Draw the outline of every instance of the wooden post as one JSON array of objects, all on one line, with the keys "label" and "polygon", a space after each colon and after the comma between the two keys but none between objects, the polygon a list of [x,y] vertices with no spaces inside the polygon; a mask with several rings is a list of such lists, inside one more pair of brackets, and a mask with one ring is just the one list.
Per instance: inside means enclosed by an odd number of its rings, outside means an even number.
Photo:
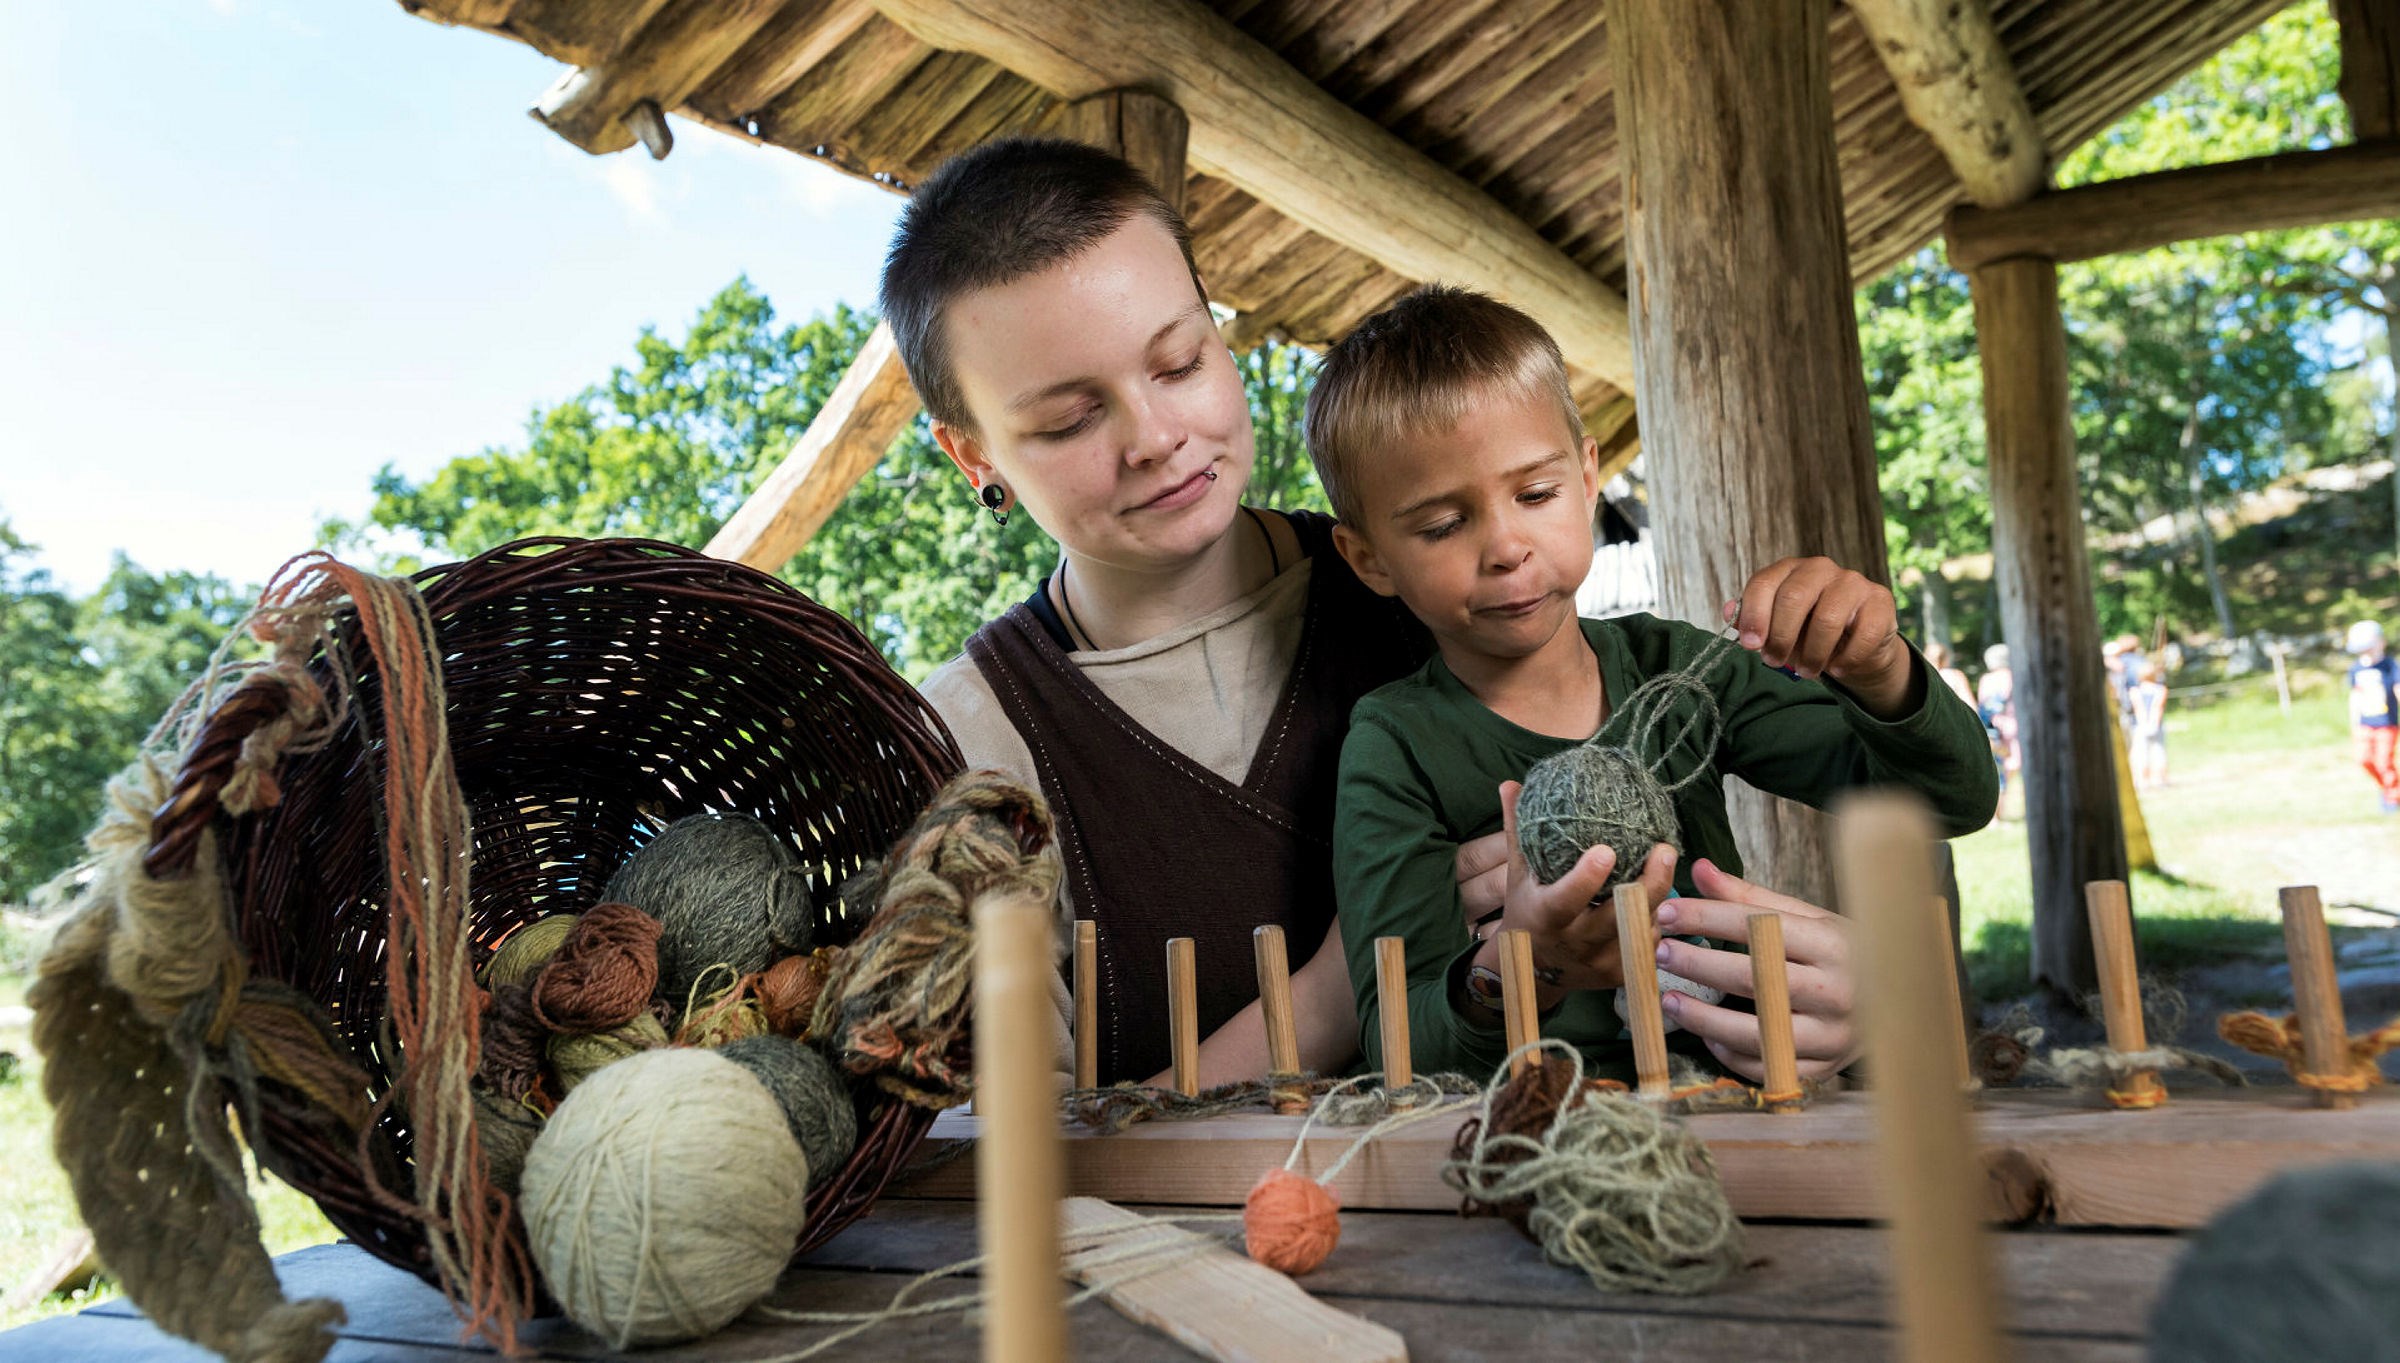
[{"label": "wooden post", "polygon": [[1753,997],[1760,1026],[1764,1067],[1763,1096],[1772,1111],[1784,1113],[1797,1112],[1801,1086],[1797,1071],[1781,914],[1766,912],[1747,916],[1748,942],[1754,988]]},{"label": "wooden post", "polygon": [[[1888,581],[1882,510],[1858,343],[1833,128],[1827,41],[1830,0],[1607,0],[1607,31],[1627,188],[1624,196],[1636,383],[1657,541],[1664,598],[1672,615],[1712,624],[1753,573],[1786,555],[1823,554],[1878,581]],[[1832,903],[1820,815],[1736,785],[1733,823],[1752,878],[1812,902]]]},{"label": "wooden post", "polygon": [[1412,1084],[1414,1076],[1411,1062],[1404,938],[1387,936],[1375,940],[1380,1031],[1385,1091],[1395,1095]]},{"label": "wooden post", "polygon": [[2390,0],[2331,0],[2339,31],[2341,62],[2337,88],[2352,117],[2355,141],[2367,143],[2400,139],[2400,4]]},{"label": "wooden post", "polygon": [[1167,942],[1168,1000],[1171,1042],[1173,1088],[1186,1097],[1197,1096],[1199,1090],[1198,1067],[1199,1032],[1194,938],[1178,937]]},{"label": "wooden post", "polygon": [[1969,1044],[1975,1026],[1964,1005],[1963,963],[1959,960],[1956,918],[1950,900],[1937,894],[1932,904],[1935,918],[1944,924],[1942,947],[1945,968],[1942,973],[1950,1017],[1957,1086],[1964,1091],[1973,1078]]},{"label": "wooden post", "polygon": [[982,1354],[987,1363],[1050,1363],[1068,1356],[1061,1264],[1058,1207],[1064,1176],[1051,1055],[1053,952],[1051,907],[1030,895],[1000,894],[975,901],[975,1058],[977,1079],[979,1226],[987,1298]]},{"label": "wooden post", "polygon": [[2056,266],[2041,258],[2011,258],[1988,264],[1970,275],[1983,377],[1996,570],[2014,684],[2033,887],[2032,966],[2036,981],[2081,994],[2098,978],[2080,890],[2086,882],[2127,878],[2126,850],[2113,770],[2112,708],[2107,704],[2070,421],[2064,326],[2059,309]]},{"label": "wooden post", "polygon": [[1097,1053],[1099,1032],[1096,942],[1096,921],[1078,918],[1075,923],[1073,971],[1075,1019],[1074,1044],[1074,1081],[1077,1088],[1092,1088],[1098,1086]]},{"label": "wooden post", "polygon": [[[2085,887],[2109,1048],[2128,1053],[2149,1049],[2141,1001],[2131,909],[2125,883],[2118,881],[2096,881]],[[2166,1091],[2155,1070],[2143,1070],[2129,1075],[2121,1089],[2110,1091],[2110,1102],[2121,1108],[2150,1108],[2166,1102]]]},{"label": "wooden post", "polygon": [[[2298,886],[2281,889],[2279,896],[2296,1013],[2301,1027],[2306,1072],[2312,1076],[2346,1077],[2350,1072],[2348,1037],[2333,952],[2316,886]],[[2354,1094],[2323,1088],[2311,1088],[2316,1107],[2346,1109],[2355,1106]]]},{"label": "wooden post", "polygon": [[1921,804],[1906,795],[1874,794],[1852,797],[1841,805],[1835,856],[1846,909],[1858,924],[1859,978],[1872,984],[1859,998],[1878,1134],[1881,1201],[1889,1226],[1901,1358],[1910,1363],[1997,1363],[2002,1356],[1995,1303],[2004,1299],[1981,1223],[1989,1194],[1944,1035],[1953,1016],[1941,983],[1941,920],[1925,911],[1933,898],[1930,870],[1931,823]]},{"label": "wooden post", "polygon": [[1636,881],[1617,886],[1614,896],[1630,1028],[1635,1052],[1638,1096],[1649,1099],[1665,1099],[1671,1091],[1660,994],[1657,974],[1655,925],[1646,890]]},{"label": "wooden post", "polygon": [[1531,1057],[1514,1054],[1540,1037],[1539,1007],[1529,931],[1510,928],[1499,933],[1506,1041],[1513,1057],[1511,1064],[1512,1076],[1523,1073],[1531,1064]]},{"label": "wooden post", "polygon": [[[1268,1081],[1300,1073],[1300,1063],[1284,929],[1277,925],[1263,925],[1254,930],[1254,955],[1269,1057]],[[1275,1111],[1288,1113],[1307,1109],[1307,1099],[1295,1089],[1279,1086],[1271,1096]]]}]

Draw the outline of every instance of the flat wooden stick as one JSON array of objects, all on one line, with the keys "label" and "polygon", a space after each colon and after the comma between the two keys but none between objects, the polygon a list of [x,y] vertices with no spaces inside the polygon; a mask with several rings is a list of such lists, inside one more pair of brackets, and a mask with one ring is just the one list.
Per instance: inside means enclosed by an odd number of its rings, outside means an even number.
[{"label": "flat wooden stick", "polygon": [[1872,1095],[1879,1139],[1882,1206],[1888,1219],[1902,1357],[1909,1363],[1997,1363],[2003,1356],[1994,1303],[2003,1296],[1981,1224],[1989,1193],[1945,1036],[1955,1024],[1940,977],[1947,920],[1930,914],[1932,822],[1920,803],[1907,796],[1872,792],[1844,800],[1835,839],[1837,884],[1842,904],[1860,926],[1855,938],[1861,953],[1859,1012],[1874,1080]]},{"label": "flat wooden stick", "polygon": [[1050,992],[1054,965],[1051,907],[1029,894],[1004,892],[979,897],[972,910],[975,933],[975,1057],[981,1141],[975,1155],[981,1196],[978,1217],[987,1298],[981,1357],[988,1363],[1045,1363],[1066,1357],[1068,1344],[1060,1255],[1059,1202],[1065,1177],[1051,1055],[1054,1015]]},{"label": "flat wooden stick", "polygon": [[1637,1073],[1637,1093],[1640,1097],[1664,1100],[1671,1092],[1661,999],[1657,976],[1655,924],[1646,890],[1636,881],[1617,886],[1614,900]]},{"label": "flat wooden stick", "polygon": [[1951,1032],[1955,1039],[1954,1056],[1958,1085],[1962,1090],[1969,1089],[1973,1076],[1969,1046],[1975,1023],[1967,1017],[1961,988],[1957,944],[1950,930],[1950,906],[1946,899],[1938,895],[1933,900],[1934,917],[1943,924],[1942,951],[1945,966],[1944,979],[1951,1016],[1954,1022]]},{"label": "flat wooden stick", "polygon": [[1540,1037],[1539,1007],[1529,931],[1510,928],[1499,933],[1504,1018],[1507,1045],[1512,1053],[1511,1076],[1530,1068],[1531,1057],[1515,1054]]},{"label": "flat wooden stick", "polygon": [[1098,988],[1096,946],[1096,921],[1079,918],[1075,923],[1073,968],[1075,1020],[1074,1049],[1075,1085],[1079,1088],[1097,1087],[1098,1011]]},{"label": "flat wooden stick", "polygon": [[1761,1032],[1765,1099],[1773,1112],[1797,1113],[1801,1094],[1793,1035],[1782,919],[1780,913],[1766,912],[1747,916],[1748,942],[1754,990],[1754,1001]]},{"label": "flat wooden stick", "polygon": [[1168,984],[1173,1086],[1187,1098],[1199,1093],[1198,1052],[1199,1045],[1195,945],[1192,937],[1171,938],[1167,944]]},{"label": "flat wooden stick", "polygon": [[[2094,944],[2108,1045],[2113,1050],[2129,1053],[2148,1049],[2140,992],[2132,919],[2126,884],[2116,879],[2088,882],[2085,887],[2087,913]],[[2129,1075],[2120,1089],[2112,1089],[2108,1095],[2113,1106],[2130,1110],[2151,1109],[2167,1101],[2167,1091],[2154,1070],[2142,1070]]]},{"label": "flat wooden stick", "polygon": [[[1326,1305],[1285,1275],[1254,1262],[1221,1241],[1209,1242],[1193,1231],[1160,1225],[1103,1239],[1091,1249],[1069,1257],[1066,1270],[1082,1281],[1111,1283],[1100,1294],[1126,1318],[1155,1329],[1204,1358],[1226,1363],[1404,1363],[1409,1356],[1403,1339],[1391,1329]],[[1061,1215],[1070,1233],[1137,1224],[1144,1218],[1104,1200],[1077,1197],[1064,1203]],[[1146,1243],[1160,1244],[1158,1272],[1140,1273],[1142,1259],[1108,1263],[1111,1254],[1126,1254]]]},{"label": "flat wooden stick", "polygon": [[[2318,890],[2313,886],[2284,887],[2279,894],[2296,1013],[2300,1022],[2306,1072],[2319,1076],[2347,1076],[2350,1072],[2348,1037],[2330,937],[2324,921]],[[2346,1109],[2355,1106],[2356,1095],[2322,1088],[2311,1088],[2316,1107]]]},{"label": "flat wooden stick", "polygon": [[[1268,1079],[1301,1072],[1284,929],[1277,925],[1263,925],[1253,930],[1254,954],[1269,1057]],[[1277,1089],[1271,1097],[1276,1112],[1304,1110],[1308,1100],[1295,1089]]]},{"label": "flat wooden stick", "polygon": [[1396,1095],[1413,1081],[1411,1061],[1404,938],[1389,936],[1376,938],[1376,965],[1384,1082],[1387,1091]]}]

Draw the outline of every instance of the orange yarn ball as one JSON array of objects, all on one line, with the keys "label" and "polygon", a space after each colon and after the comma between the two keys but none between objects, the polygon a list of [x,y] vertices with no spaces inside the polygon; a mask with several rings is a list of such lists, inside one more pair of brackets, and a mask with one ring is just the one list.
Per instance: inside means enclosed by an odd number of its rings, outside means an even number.
[{"label": "orange yarn ball", "polygon": [[1256,1262],[1293,1276],[1303,1275],[1318,1267],[1339,1243],[1338,1199],[1322,1184],[1281,1167],[1264,1174],[1247,1196],[1243,1217],[1246,1253]]}]

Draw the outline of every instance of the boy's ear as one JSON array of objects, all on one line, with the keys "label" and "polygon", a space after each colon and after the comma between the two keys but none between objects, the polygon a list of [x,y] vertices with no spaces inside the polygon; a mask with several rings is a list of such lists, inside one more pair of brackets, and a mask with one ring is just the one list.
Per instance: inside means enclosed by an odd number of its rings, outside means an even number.
[{"label": "boy's ear", "polygon": [[[977,490],[999,478],[999,470],[986,458],[980,442],[968,431],[940,420],[929,422],[934,441]],[[1014,505],[1015,489],[1005,489],[1009,495],[1009,504]]]},{"label": "boy's ear", "polygon": [[1397,592],[1390,573],[1369,540],[1346,524],[1337,522],[1333,530],[1333,539],[1336,549],[1361,582],[1381,596],[1394,597]]},{"label": "boy's ear", "polygon": [[1597,461],[1597,443],[1594,437],[1587,435],[1582,440],[1580,466],[1584,487],[1587,520],[1596,518],[1601,492]]}]

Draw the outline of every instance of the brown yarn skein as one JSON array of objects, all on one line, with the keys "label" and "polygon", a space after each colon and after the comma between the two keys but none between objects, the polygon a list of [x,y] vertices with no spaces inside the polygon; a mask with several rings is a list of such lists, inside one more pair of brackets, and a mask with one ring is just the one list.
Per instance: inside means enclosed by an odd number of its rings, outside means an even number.
[{"label": "brown yarn skein", "polygon": [[[1489,1118],[1492,1134],[1522,1136],[1536,1142],[1552,1124],[1576,1079],[1576,1066],[1563,1057],[1537,1052],[1524,1070],[1510,1078],[1492,1100]],[[1533,1203],[1528,1199],[1496,1204],[1482,1202],[1470,1195],[1462,1198],[1461,1213],[1468,1216],[1502,1216],[1524,1231]],[[1466,1160],[1476,1148],[1481,1118],[1470,1118],[1457,1134],[1451,1159]],[[1507,1146],[1487,1150],[1485,1158],[1492,1164],[1513,1164],[1531,1158],[1534,1151]]]},{"label": "brown yarn skein", "polygon": [[535,981],[532,992],[534,1015],[550,1030],[572,1033],[598,1033],[620,1027],[645,1011],[658,981],[657,945],[662,929],[660,922],[628,903],[603,903],[586,912]]},{"label": "brown yarn skein", "polygon": [[512,1104],[521,1100],[538,1085],[547,1041],[547,1030],[535,1013],[529,985],[520,983],[501,986],[493,990],[481,1021],[481,1051],[476,1078],[483,1085]]},{"label": "brown yarn skein", "polygon": [[778,1036],[804,1040],[809,1022],[832,966],[833,948],[820,948],[814,953],[786,957],[773,964],[757,981],[755,993],[769,1029]]}]

